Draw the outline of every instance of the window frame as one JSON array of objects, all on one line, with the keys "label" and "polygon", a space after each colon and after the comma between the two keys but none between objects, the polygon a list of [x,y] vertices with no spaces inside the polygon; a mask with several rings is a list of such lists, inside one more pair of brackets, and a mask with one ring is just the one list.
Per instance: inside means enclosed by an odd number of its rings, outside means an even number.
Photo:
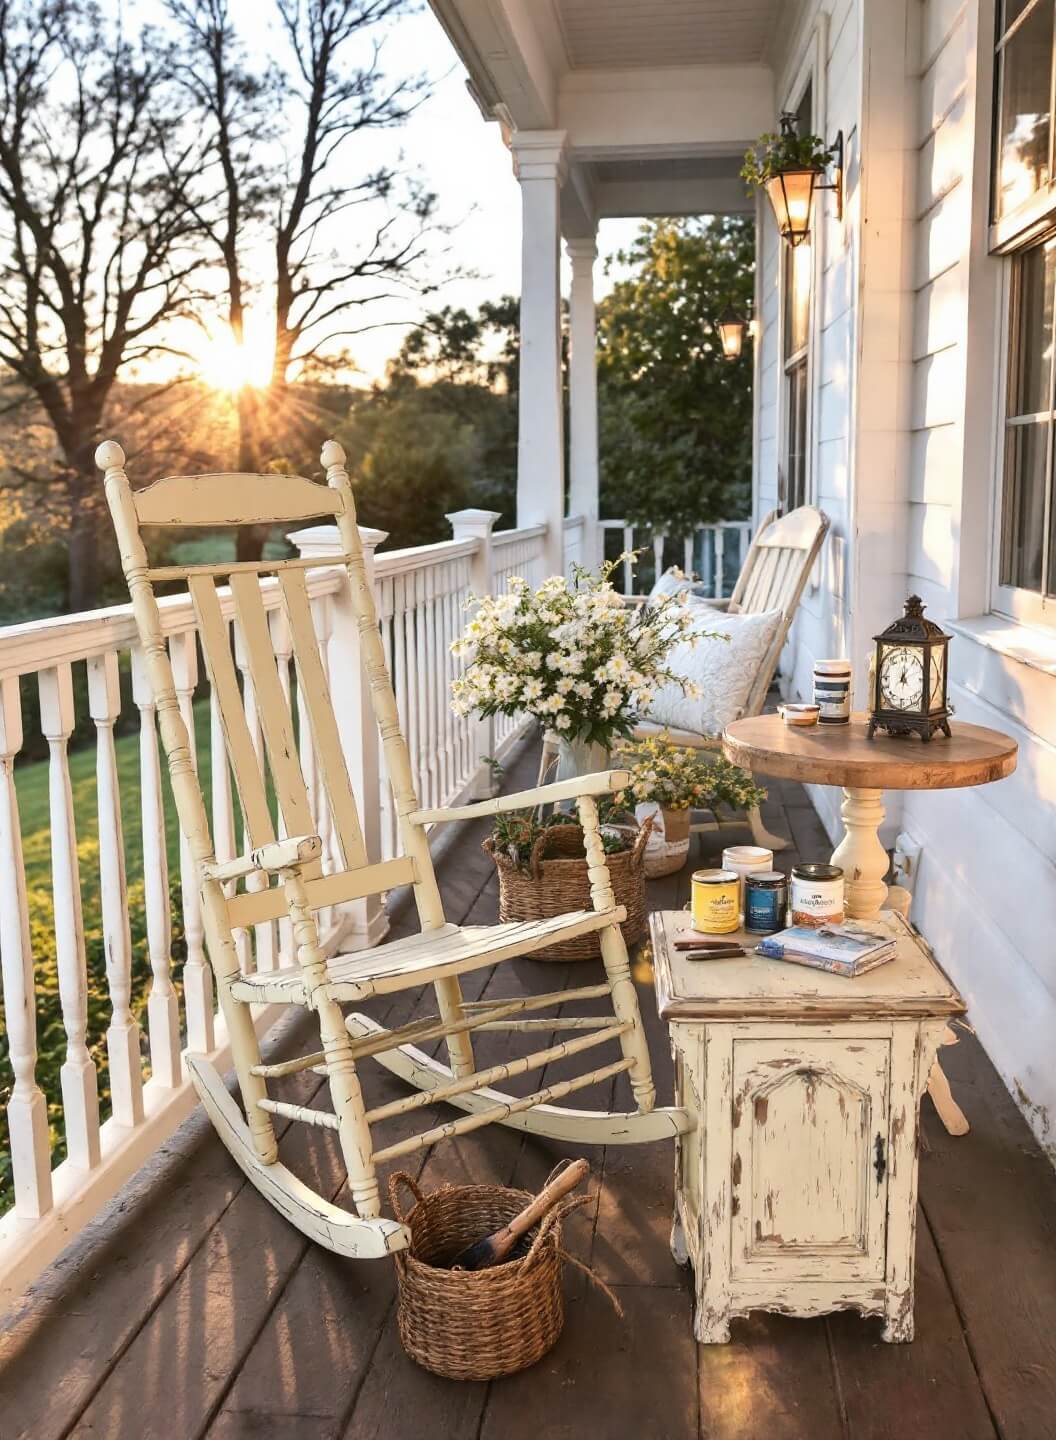
[{"label": "window frame", "polygon": [[[814,461],[815,419],[815,359],[817,351],[816,300],[821,273],[821,246],[818,241],[820,211],[815,197],[815,210],[810,239],[811,273],[804,345],[786,357],[786,333],[789,311],[788,278],[794,261],[792,248],[779,238],[781,253],[779,264],[778,355],[780,371],[779,440],[779,502],[783,513],[815,501],[816,477]],[[825,27],[819,25],[801,61],[782,108],[787,111],[797,112],[810,89],[810,130],[816,134],[823,98],[818,76],[824,74]],[[806,395],[804,432],[801,441],[803,464],[802,494],[794,498],[791,492],[790,447],[793,436],[792,404],[797,371],[802,373]]]},{"label": "window frame", "polygon": [[[1053,50],[1050,73],[1049,182],[1010,214],[996,219],[997,179],[1001,137],[1001,117],[1005,74],[1001,56],[1011,39],[1040,7],[1052,4],[1052,0],[1030,0],[1005,33],[1001,34],[1003,4],[997,0],[994,17],[993,76],[989,189],[989,253],[1001,258],[998,370],[996,388],[993,498],[989,573],[990,611],[1022,624],[1056,629],[1056,595],[1046,595],[1046,582],[1056,590],[1056,554],[1052,553],[1052,510],[1056,502],[1056,326],[1051,343],[1053,351],[1048,379],[1049,409],[1030,415],[1010,416],[1011,385],[1020,362],[1021,331],[1020,314],[1023,257],[1056,236],[1056,9],[1053,5]],[[1041,584],[1039,592],[1003,582],[1004,541],[1012,435],[1018,427],[1037,423],[1043,416],[1047,427],[1045,450]]]},{"label": "window frame", "polygon": [[[1056,502],[1056,318],[1053,329],[1053,352],[1048,381],[1050,409],[1021,416],[1009,417],[1010,384],[1014,367],[1018,365],[1020,339],[1018,329],[1021,281],[1016,261],[1032,249],[1056,237],[1056,227],[1034,238],[1034,244],[1021,244],[1005,259],[1001,299],[1001,332],[1003,339],[996,408],[997,442],[995,449],[998,472],[994,492],[991,561],[991,611],[1017,622],[1050,629],[1056,628],[1056,594],[1045,594],[1046,578],[1056,590],[1056,553],[1051,553],[1052,509]],[[1007,470],[1012,429],[1036,422],[1042,416],[1047,417],[1046,464],[1046,490],[1043,499],[1042,575],[1040,592],[1002,582]]]}]

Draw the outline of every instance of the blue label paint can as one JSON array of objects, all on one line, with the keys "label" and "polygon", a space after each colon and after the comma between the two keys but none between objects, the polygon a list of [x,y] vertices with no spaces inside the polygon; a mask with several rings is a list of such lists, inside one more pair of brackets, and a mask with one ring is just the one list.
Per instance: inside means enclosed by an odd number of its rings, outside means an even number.
[{"label": "blue label paint can", "polygon": [[788,902],[788,887],[786,875],[775,871],[750,873],[745,878],[745,931],[759,934],[770,934],[785,928]]}]

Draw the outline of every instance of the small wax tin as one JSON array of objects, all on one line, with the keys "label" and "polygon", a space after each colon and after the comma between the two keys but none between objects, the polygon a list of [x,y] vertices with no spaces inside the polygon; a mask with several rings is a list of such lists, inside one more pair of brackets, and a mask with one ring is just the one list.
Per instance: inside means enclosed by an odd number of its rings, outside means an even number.
[{"label": "small wax tin", "polygon": [[850,661],[842,659],[822,659],[814,663],[814,701],[819,707],[819,724],[849,724],[851,710],[851,670]]},{"label": "small wax tin", "polygon": [[791,923],[795,926],[820,927],[824,925],[842,923],[844,916],[844,873],[841,867],[830,864],[809,862],[794,866],[791,874],[790,897]]},{"label": "small wax tin", "polygon": [[729,870],[709,869],[694,872],[691,884],[691,911],[693,928],[703,934],[725,934],[738,930],[740,921],[740,896],[739,892],[740,878],[737,873]]},{"label": "small wax tin", "polygon": [[788,897],[788,883],[785,874],[775,871],[763,871],[750,874],[745,877],[745,931],[757,934],[771,934],[784,928],[786,924]]}]

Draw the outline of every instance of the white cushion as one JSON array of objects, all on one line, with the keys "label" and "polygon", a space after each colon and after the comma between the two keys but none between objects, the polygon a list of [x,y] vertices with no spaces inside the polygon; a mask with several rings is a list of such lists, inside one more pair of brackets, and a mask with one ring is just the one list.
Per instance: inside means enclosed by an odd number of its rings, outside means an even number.
[{"label": "white cushion", "polygon": [[716,736],[743,713],[753,682],[781,624],[783,611],[777,609],[756,614],[724,614],[690,598],[688,602],[694,618],[694,631],[702,637],[708,633],[727,636],[727,640],[700,638],[695,647],[687,642],[673,648],[666,663],[677,674],[697,683],[702,693],[699,699],[688,698],[675,683],[661,687],[643,718],[659,724],[708,736]]},{"label": "white cushion", "polygon": [[648,600],[653,601],[668,595],[675,595],[691,591],[694,583],[691,578],[676,569],[678,567],[669,567],[657,579],[649,593]]}]

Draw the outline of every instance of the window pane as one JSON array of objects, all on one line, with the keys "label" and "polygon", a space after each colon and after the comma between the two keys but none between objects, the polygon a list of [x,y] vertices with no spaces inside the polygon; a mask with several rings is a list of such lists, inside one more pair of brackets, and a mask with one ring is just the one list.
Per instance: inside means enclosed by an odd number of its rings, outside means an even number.
[{"label": "window pane", "polygon": [[1010,377],[1008,414],[1013,415],[1036,414],[1050,409],[1054,292],[1056,285],[1056,241],[1026,251],[1016,262],[1016,323],[1011,346],[1013,372]]},{"label": "window pane", "polygon": [[811,283],[813,272],[812,246],[807,242],[802,242],[798,247],[784,246],[784,264],[785,268],[784,285],[784,356],[786,360],[807,346],[808,340]]},{"label": "window pane", "polygon": [[1053,0],[1043,0],[1027,18],[1001,51],[1001,96],[998,134],[995,206],[998,215],[1003,216],[1018,208],[1049,181],[1049,117],[1053,43]]},{"label": "window pane", "polygon": [[807,380],[807,366],[805,358],[790,371],[787,378],[789,410],[788,435],[788,480],[787,509],[792,510],[806,502],[806,482]]},{"label": "window pane", "polygon": [[1001,583],[1040,592],[1042,575],[1042,554],[1048,426],[1047,420],[1008,426],[1003,499]]}]

